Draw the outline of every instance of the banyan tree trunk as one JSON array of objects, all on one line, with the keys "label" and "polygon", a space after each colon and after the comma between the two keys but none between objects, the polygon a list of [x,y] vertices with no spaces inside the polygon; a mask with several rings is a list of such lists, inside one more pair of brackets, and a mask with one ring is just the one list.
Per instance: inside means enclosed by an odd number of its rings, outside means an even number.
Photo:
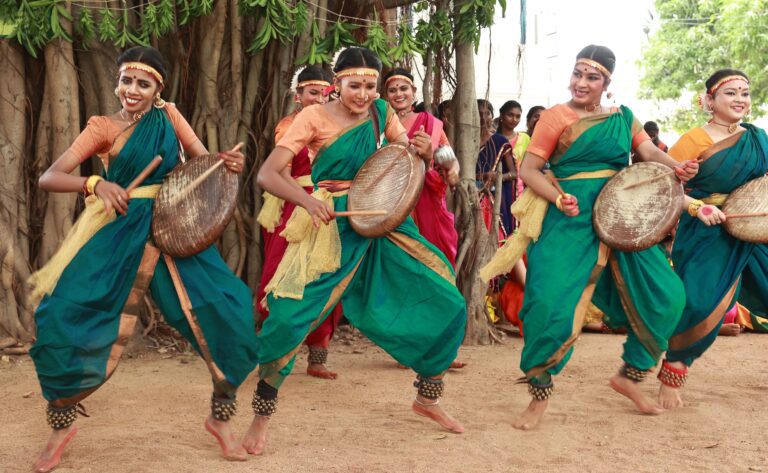
[{"label": "banyan tree trunk", "polygon": [[457,285],[467,301],[467,327],[464,343],[470,345],[491,343],[496,337],[495,330],[489,322],[485,301],[487,285],[480,280],[477,270],[487,263],[495,250],[497,242],[495,234],[491,236],[485,226],[480,208],[477,190],[475,184],[475,167],[479,145],[480,126],[476,98],[474,75],[474,52],[472,44],[457,43],[455,47],[456,57],[457,88],[452,103],[456,153],[460,161],[461,169],[461,182],[454,195],[456,214],[456,224],[459,236],[459,244],[456,265]]}]

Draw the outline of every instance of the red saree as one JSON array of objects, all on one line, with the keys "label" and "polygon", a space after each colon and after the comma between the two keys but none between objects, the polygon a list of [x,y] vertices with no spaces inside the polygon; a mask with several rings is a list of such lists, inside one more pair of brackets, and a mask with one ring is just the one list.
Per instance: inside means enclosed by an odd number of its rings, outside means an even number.
[{"label": "red saree", "polygon": [[[457,249],[458,236],[454,226],[454,216],[446,207],[446,191],[447,185],[433,162],[426,172],[424,186],[418,202],[411,215],[423,236],[445,254],[451,265],[455,265]],[[409,129],[408,134],[409,139],[423,126],[425,132],[431,136],[433,149],[435,151],[440,144],[448,144],[443,131],[443,123],[432,115],[425,112],[417,113],[412,123],[403,125]]]},{"label": "red saree", "polygon": [[[266,295],[265,288],[274,275],[288,245],[287,241],[281,234],[296,205],[286,201],[283,207],[279,225],[275,227],[274,232],[269,232],[262,227],[261,231],[264,244],[264,259],[261,277],[256,300],[257,308],[263,320],[269,315],[269,311],[262,303]],[[338,304],[327,318],[312,332],[307,337],[305,343],[309,346],[318,346],[327,347],[334,331],[342,315],[341,304]],[[291,175],[295,180],[302,176],[311,175],[311,166],[307,148],[303,148],[292,160]],[[312,186],[308,186],[303,188],[309,195],[315,190]],[[293,116],[287,117],[292,120]]]}]

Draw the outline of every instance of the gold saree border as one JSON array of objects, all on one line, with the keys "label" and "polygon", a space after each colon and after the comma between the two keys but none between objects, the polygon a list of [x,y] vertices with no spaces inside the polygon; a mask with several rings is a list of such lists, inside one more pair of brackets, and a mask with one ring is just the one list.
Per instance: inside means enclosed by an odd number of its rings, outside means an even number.
[{"label": "gold saree border", "polygon": [[641,317],[629,293],[629,288],[620,270],[619,264],[613,253],[609,259],[612,274],[621,302],[631,328],[638,339],[654,360],[658,361],[661,357],[662,351],[655,339]]},{"label": "gold saree border", "polygon": [[556,164],[570,147],[581,135],[592,127],[608,119],[614,113],[620,113],[612,110],[608,113],[585,117],[580,117],[579,120],[568,126],[563,131],[558,139],[557,144],[549,160],[550,164]]},{"label": "gold saree border", "polygon": [[163,257],[169,270],[170,275],[178,296],[182,310],[188,322],[200,349],[201,354],[213,378],[215,384],[226,383],[226,377],[213,360],[210,351],[208,344],[193,310],[191,301],[179,274],[178,269],[172,257],[164,254]]},{"label": "gold saree border", "polygon": [[408,254],[421,262],[447,281],[455,286],[455,278],[451,272],[450,267],[437,255],[421,242],[402,233],[396,231],[387,234],[387,238]]},{"label": "gold saree border", "polygon": [[370,115],[368,115],[343,128],[326,141],[319,149],[314,158],[310,160],[310,165],[313,169],[315,162],[320,158],[322,154],[345,134],[358,127],[364,124],[365,122],[370,121]]},{"label": "gold saree border", "polygon": [[741,136],[747,130],[741,126],[740,129],[741,131],[715,143],[709,147],[699,156],[700,164],[704,162],[717,153],[734,145],[740,140]]},{"label": "gold saree border", "polygon": [[56,407],[66,407],[80,402],[107,382],[115,371],[122,355],[133,334],[139,314],[142,302],[154,274],[155,268],[159,258],[160,252],[156,247],[147,243],[132,287],[120,316],[117,337],[111,348],[106,367],[104,380],[98,385],[94,387],[70,397],[53,400],[50,404]]},{"label": "gold saree border", "polygon": [[532,368],[525,373],[526,379],[531,379],[544,373],[550,368],[558,364],[573,346],[581,333],[587,311],[589,308],[596,284],[607,264],[611,251],[608,246],[601,242],[599,243],[597,260],[593,268],[587,283],[577,304],[574,310],[574,316],[571,336],[555,351],[545,363]]},{"label": "gold saree border", "polygon": [[723,318],[730,302],[732,300],[738,286],[740,280],[740,276],[733,284],[712,312],[704,319],[687,330],[670,338],[669,343],[669,349],[682,350],[690,346],[703,338],[711,332],[720,322]]},{"label": "gold saree border", "polygon": [[279,373],[290,361],[298,352],[307,336],[311,333],[322,323],[323,315],[332,309],[340,300],[343,294],[356,274],[365,256],[365,251],[354,267],[332,290],[328,300],[315,320],[311,324],[309,329],[302,340],[292,349],[284,355],[270,362],[259,365],[259,378],[271,386],[277,388],[281,385],[283,376]]}]

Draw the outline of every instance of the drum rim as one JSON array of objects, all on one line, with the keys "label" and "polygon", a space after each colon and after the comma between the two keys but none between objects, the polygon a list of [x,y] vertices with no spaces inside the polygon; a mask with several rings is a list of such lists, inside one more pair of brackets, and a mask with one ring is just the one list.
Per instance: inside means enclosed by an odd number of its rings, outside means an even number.
[{"label": "drum rim", "polygon": [[[610,179],[605,184],[598,195],[593,206],[592,223],[596,234],[600,240],[614,250],[625,252],[631,252],[642,251],[651,247],[663,241],[664,237],[653,243],[638,245],[633,242],[638,240],[629,241],[625,239],[620,239],[611,238],[609,234],[598,219],[600,205],[603,201],[606,194],[604,192],[609,183],[618,176],[637,166],[646,167],[654,167],[663,172],[669,172],[670,168],[664,164],[653,162],[640,162],[628,166],[622,169]],[[681,183],[678,180],[678,185],[674,186],[672,200],[670,208],[667,212],[666,217],[658,227],[659,233],[668,234],[675,228],[679,219],[680,210],[684,202],[685,194]],[[674,175],[670,175],[669,179],[677,179]]]},{"label": "drum rim", "polygon": [[[230,200],[222,200],[217,207],[224,210],[211,227],[221,229],[221,233],[215,238],[207,238],[184,246],[179,244],[167,244],[171,239],[165,237],[156,216],[164,216],[169,210],[157,210],[163,201],[162,195],[167,183],[173,175],[183,169],[201,164],[199,160],[207,160],[205,168],[212,166],[220,159],[215,153],[197,156],[182,163],[178,163],[164,178],[159,192],[153,203],[150,237],[154,245],[158,247],[163,253],[176,258],[183,258],[192,256],[199,253],[214,244],[221,236],[228,225],[237,207],[237,197]],[[209,179],[219,176],[223,177],[228,188],[232,186],[235,197],[239,194],[239,176],[221,167]],[[185,234],[180,238],[172,241],[177,241],[190,238],[190,234]]]},{"label": "drum rim", "polygon": [[[353,216],[348,217],[349,224],[355,232],[365,237],[374,238],[383,236],[393,231],[406,220],[417,203],[423,188],[425,173],[425,168],[423,160],[414,154],[402,143],[391,143],[378,149],[368,157],[353,178],[353,184],[360,174],[366,169],[372,158],[385,149],[396,148],[398,154],[407,149],[406,155],[411,161],[411,171],[407,188],[411,190],[402,194],[397,203],[398,208],[408,208],[412,209],[403,216],[389,215],[382,217],[378,226],[362,224],[361,219]],[[355,195],[351,187],[348,193],[347,206],[348,210],[360,210],[355,207]]]},{"label": "drum rim", "polygon": [[[747,235],[737,229],[743,228],[743,221],[726,219],[722,226],[727,233],[738,240],[756,244],[763,244],[768,243],[768,234],[764,237]],[[768,182],[768,175],[763,175],[750,180],[733,190],[726,201],[722,206],[721,210],[726,214],[733,213],[729,211],[729,200],[733,205],[736,201],[730,199],[735,193],[737,196],[741,193],[749,193],[752,187],[760,185],[760,181]]]}]

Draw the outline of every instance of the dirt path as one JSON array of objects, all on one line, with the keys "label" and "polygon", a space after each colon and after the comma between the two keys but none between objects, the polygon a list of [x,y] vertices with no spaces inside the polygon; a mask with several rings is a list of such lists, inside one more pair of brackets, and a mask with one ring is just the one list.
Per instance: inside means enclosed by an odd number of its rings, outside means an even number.
[{"label": "dirt path", "polygon": [[[511,419],[529,402],[524,385],[515,385],[522,340],[509,338],[503,346],[462,348],[461,357],[471,365],[448,376],[444,405],[468,427],[464,435],[448,434],[410,412],[412,372],[397,369],[385,353],[365,340],[331,345],[330,366],[341,373],[338,381],[323,381],[305,376],[306,354],[302,356],[281,393],[279,412],[274,416],[267,454],[236,465],[219,459],[214,439],[201,428],[210,394],[205,365],[190,355],[171,356],[148,352],[123,361],[112,381],[85,401],[91,417],[78,420],[80,432],[66,452],[58,472],[328,472],[361,473],[398,472],[515,472],[519,471],[596,472],[630,471],[635,472],[768,472],[768,450],[764,449],[768,426],[765,400],[768,395],[768,336],[747,334],[734,338],[720,338],[708,354],[694,366],[688,387],[686,408],[657,417],[637,416],[629,402],[608,388],[607,379],[618,367],[623,336],[587,334],[578,342],[572,361],[557,380],[557,390],[544,423],[535,432],[523,433],[511,428]],[[0,362],[0,425],[0,472],[27,471],[47,436],[43,405],[31,360],[24,358]],[[241,389],[241,414],[235,419],[237,431],[244,432],[250,421],[250,395],[255,383],[251,377]],[[655,379],[644,384],[650,393],[658,387]]]}]

